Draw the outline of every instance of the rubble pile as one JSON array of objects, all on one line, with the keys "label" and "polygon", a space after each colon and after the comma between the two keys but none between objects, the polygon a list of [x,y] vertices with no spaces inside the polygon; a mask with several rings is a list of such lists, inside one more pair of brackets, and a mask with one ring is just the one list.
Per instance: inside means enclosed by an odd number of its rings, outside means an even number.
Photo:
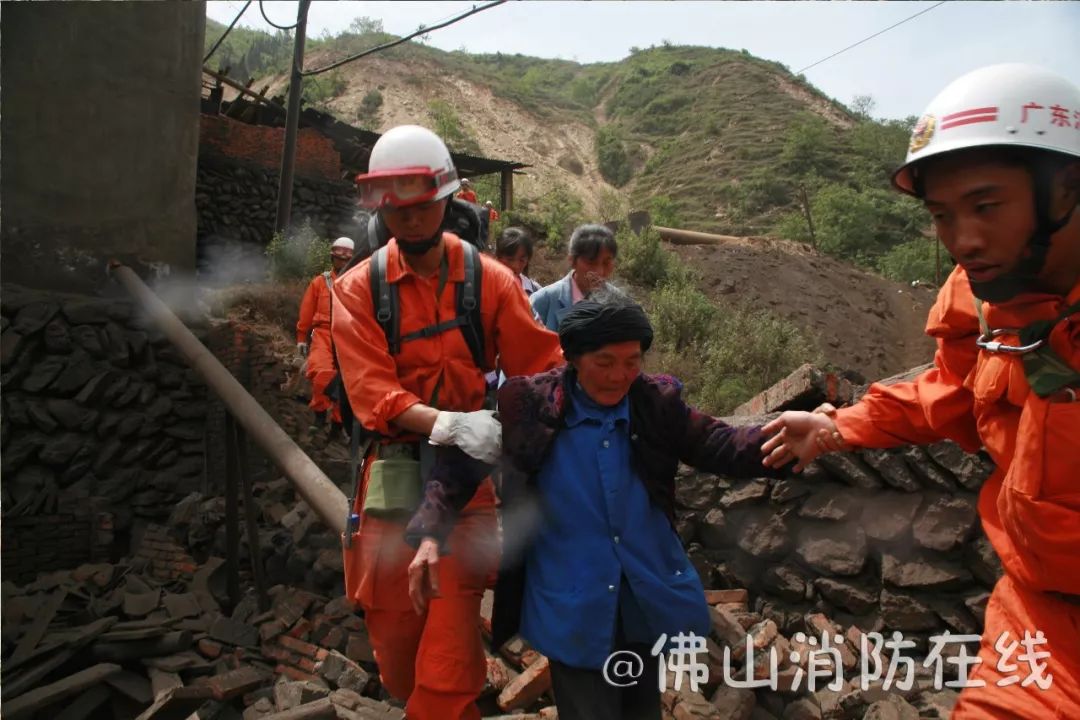
[{"label": "rubble pile", "polygon": [[[932,662],[911,655],[895,657],[875,636],[866,636],[855,625],[844,629],[817,612],[802,616],[800,628],[790,636],[780,633],[776,623],[749,609],[746,589],[706,591],[713,619],[711,632],[697,656],[668,656],[662,700],[664,720],[828,720],[948,718],[959,692],[943,685],[958,678],[952,660],[964,653],[972,657],[977,651],[977,644],[946,646]],[[514,711],[548,701],[551,688],[548,660],[531,649],[518,637],[488,658],[487,694],[498,692],[497,704],[503,711]],[[660,683],[659,677],[636,675],[619,677],[611,664],[612,678],[622,682]],[[691,688],[692,666],[680,664],[693,660],[701,661],[700,686]],[[536,720],[557,717],[549,706],[530,714],[513,716]],[[890,685],[884,682],[894,661],[898,669]],[[828,636],[829,647],[823,651],[822,636]],[[911,675],[906,675],[906,659],[910,659]],[[490,617],[485,614],[484,627],[489,630]],[[940,663],[942,679],[935,678]],[[870,672],[862,671],[863,658]]]},{"label": "rubble pile", "polygon": [[172,579],[162,580],[161,568],[138,556],[127,563],[82,565],[74,570],[49,573],[23,588],[3,582],[3,703],[5,719],[30,718],[41,712],[71,720],[75,718],[185,718],[197,711],[199,719],[228,718],[258,719],[345,718],[352,720],[395,720],[404,712],[375,698],[379,691],[374,661],[363,623],[343,596],[330,600],[310,592],[278,585],[268,591],[269,609],[261,612],[255,594],[248,592],[229,612],[225,612],[223,561],[219,557],[192,568],[172,568]]}]

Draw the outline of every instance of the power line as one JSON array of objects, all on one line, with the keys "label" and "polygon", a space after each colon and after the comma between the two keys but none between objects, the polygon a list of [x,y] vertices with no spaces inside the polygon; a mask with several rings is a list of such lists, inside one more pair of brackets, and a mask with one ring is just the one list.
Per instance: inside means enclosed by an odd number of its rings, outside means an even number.
[{"label": "power line", "polygon": [[251,4],[252,0],[247,0],[244,6],[235,17],[226,29],[223,34],[206,55],[203,60],[203,64],[205,64],[229,34],[240,18]]},{"label": "power line", "polygon": [[919,16],[929,12],[944,4],[946,0],[941,1],[910,16],[863,39],[809,65],[795,72],[796,76],[806,71],[858,46],[893,29],[914,19]]},{"label": "power line", "polygon": [[276,29],[284,31],[290,31],[296,28],[298,24],[294,24],[289,26],[284,26],[278,25],[271,21],[265,12],[263,5],[263,0],[259,0],[259,9],[264,21]]},{"label": "power line", "polygon": [[404,43],[414,38],[452,25],[472,15],[479,13],[506,2],[506,0],[495,0],[480,6],[473,6],[470,10],[452,17],[448,20],[428,27],[422,26],[411,34],[396,40],[382,44],[317,69],[300,73],[304,76],[312,76],[326,72],[366,56]]}]

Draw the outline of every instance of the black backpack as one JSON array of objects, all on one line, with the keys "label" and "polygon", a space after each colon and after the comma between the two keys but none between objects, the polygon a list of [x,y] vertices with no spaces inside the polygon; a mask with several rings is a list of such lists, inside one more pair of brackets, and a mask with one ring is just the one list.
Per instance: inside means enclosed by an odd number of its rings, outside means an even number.
[{"label": "black backpack", "polygon": [[[473,245],[482,250],[487,250],[490,214],[487,208],[456,198],[451,198],[440,230],[454,233],[465,242]],[[358,264],[389,242],[390,232],[379,213],[375,212],[365,215],[360,213],[355,220],[355,249],[353,257],[342,273]]]},{"label": "black backpack", "polygon": [[[463,242],[465,279],[456,286],[456,317],[402,336],[400,332],[400,310],[397,284],[387,282],[387,246],[380,247],[372,257],[369,267],[371,292],[375,317],[385,335],[391,355],[399,354],[403,343],[424,337],[430,337],[459,327],[477,368],[483,370],[486,363],[485,342],[480,310],[482,281],[482,266],[480,252],[474,244]],[[350,428],[350,433],[356,437],[361,428],[355,420],[344,384],[335,347],[334,358],[338,372],[327,387],[326,394],[340,405],[343,427]]]}]

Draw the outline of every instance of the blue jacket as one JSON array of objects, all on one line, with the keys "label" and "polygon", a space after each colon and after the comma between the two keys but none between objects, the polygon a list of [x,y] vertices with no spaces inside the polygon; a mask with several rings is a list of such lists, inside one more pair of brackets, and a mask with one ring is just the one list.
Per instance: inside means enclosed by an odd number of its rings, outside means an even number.
[{"label": "blue jacket", "polygon": [[573,270],[561,279],[550,285],[544,287],[532,294],[529,299],[534,311],[547,328],[557,332],[560,321],[573,304],[572,293],[572,280]]},{"label": "blue jacket", "polygon": [[[544,468],[557,435],[566,428],[567,399],[577,379],[570,365],[537,375],[510,378],[499,390],[499,410],[503,433],[502,485],[504,549],[496,588],[493,615],[493,646],[497,647],[518,632],[524,600],[526,574],[522,559],[539,529],[539,518],[528,508],[537,506],[536,480]],[[758,427],[734,427],[691,408],[681,398],[682,384],[670,376],[641,374],[628,390],[631,461],[635,478],[643,484],[652,504],[661,510],[673,525],[675,517],[675,475],[680,461],[701,471],[745,478],[784,476],[787,471],[762,467],[760,447],[766,438]]]}]

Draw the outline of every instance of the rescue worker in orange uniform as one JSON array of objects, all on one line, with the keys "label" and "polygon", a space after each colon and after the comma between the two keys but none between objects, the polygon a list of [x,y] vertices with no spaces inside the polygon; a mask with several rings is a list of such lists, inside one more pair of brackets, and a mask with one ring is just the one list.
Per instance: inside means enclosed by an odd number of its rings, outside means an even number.
[{"label": "rescue worker in orange uniform", "polygon": [[478,198],[476,192],[474,191],[472,182],[469,179],[465,178],[460,181],[461,190],[457,193],[456,197],[460,199],[474,204],[478,204]]},{"label": "rescue worker in orange uniform", "polygon": [[857,447],[878,448],[951,439],[970,452],[985,447],[997,466],[980,491],[979,508],[982,524],[1005,569],[988,602],[978,664],[970,668],[952,719],[1080,718],[1080,401],[1080,212],[1080,127],[1073,127],[1080,110],[1080,90],[1065,79],[1030,65],[1009,64],[982,68],[958,79],[939,94],[915,127],[905,164],[893,175],[895,187],[922,200],[931,213],[938,236],[958,264],[940,292],[927,322],[927,332],[938,341],[934,367],[913,381],[889,386],[874,385],[856,405],[838,410],[825,405],[813,413],[785,412],[764,429],[776,433],[765,445],[767,466],[798,459],[798,470],[821,453]]},{"label": "rescue worker in orange uniform", "polygon": [[354,241],[347,237],[339,237],[331,246],[331,270],[316,275],[309,284],[302,299],[297,326],[296,340],[298,353],[307,359],[305,375],[311,384],[311,397],[309,405],[315,414],[315,429],[322,430],[325,426],[329,410],[332,424],[341,425],[340,410],[326,394],[326,388],[337,372],[335,365],[330,330],[332,286],[341,270],[349,263],[354,251]]},{"label": "rescue worker in orange uniform", "polygon": [[[333,334],[346,391],[359,423],[378,437],[366,457],[361,486],[353,507],[360,520],[357,532],[346,530],[344,557],[347,595],[362,607],[382,682],[391,694],[406,701],[406,716],[411,720],[470,720],[481,717],[475,703],[487,676],[479,625],[480,597],[498,569],[498,539],[494,486],[487,476],[462,501],[445,533],[426,529],[420,538],[405,534],[411,506],[393,498],[423,482],[404,474],[432,445],[455,449],[490,464],[499,459],[502,429],[492,411],[482,409],[486,391],[484,371],[493,368],[496,354],[508,375],[536,374],[564,363],[557,335],[538,325],[514,275],[503,266],[440,228],[450,199],[460,185],[448,150],[435,133],[417,126],[399,126],[384,134],[372,149],[368,173],[357,178],[362,204],[379,210],[393,237],[378,253],[344,275],[334,288]],[[457,288],[466,280],[467,253],[480,265],[479,304],[486,367],[478,367],[463,328],[452,322],[458,314]],[[383,290],[397,292],[401,342],[394,353],[377,318],[372,289],[372,265],[385,261]],[[404,515],[384,512],[389,503]]]}]

